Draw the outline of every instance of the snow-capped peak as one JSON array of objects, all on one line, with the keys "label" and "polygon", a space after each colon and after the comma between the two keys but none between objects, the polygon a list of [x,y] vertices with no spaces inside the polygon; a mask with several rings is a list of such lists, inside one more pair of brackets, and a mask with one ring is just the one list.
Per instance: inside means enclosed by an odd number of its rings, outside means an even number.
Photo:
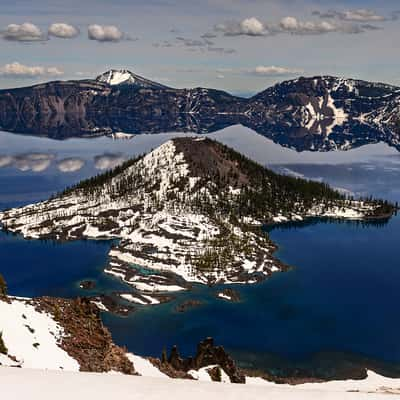
[{"label": "snow-capped peak", "polygon": [[142,88],[162,89],[166,89],[167,87],[157,82],[152,81],[133,73],[126,69],[122,69],[118,70],[116,69],[112,69],[100,75],[95,80],[99,82],[105,83],[112,86],[129,85]]},{"label": "snow-capped peak", "polygon": [[99,76],[96,80],[110,85],[133,84],[136,80],[134,76],[130,71],[122,69],[123,70],[115,70],[113,69],[106,72]]}]

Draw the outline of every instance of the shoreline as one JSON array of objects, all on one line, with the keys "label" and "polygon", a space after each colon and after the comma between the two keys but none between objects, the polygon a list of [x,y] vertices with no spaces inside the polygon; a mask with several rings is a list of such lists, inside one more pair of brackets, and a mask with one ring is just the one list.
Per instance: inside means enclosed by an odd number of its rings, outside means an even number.
[{"label": "shoreline", "polygon": [[[344,382],[352,380],[363,383],[368,377],[368,372],[372,371],[383,379],[400,379],[400,363],[396,364],[381,361],[350,353],[321,353],[309,356],[319,365],[310,375],[305,368],[301,369],[298,364],[282,358],[278,361],[271,359],[271,368],[260,369],[242,366],[242,362],[235,357],[229,349],[225,350],[220,344],[213,346],[213,339],[209,338],[199,343],[197,352],[206,343],[212,341],[212,348],[216,357],[220,357],[222,362],[232,366],[232,373],[238,376],[245,376],[249,381],[258,380],[258,384],[272,385],[270,384],[296,386],[306,384],[329,384],[333,382]],[[95,330],[100,336],[105,334],[107,342],[112,344],[113,348],[119,355],[118,368],[128,368],[119,347],[115,345],[101,314],[85,298],[69,299],[42,297],[29,299],[17,297],[11,295],[1,301],[32,305],[37,311],[47,313],[61,323],[62,329],[70,330],[68,334],[64,335],[62,342],[59,346],[78,359],[82,371],[94,371],[88,362],[94,353],[87,357],[80,347],[75,344],[74,336],[69,334],[73,332],[78,333],[77,329],[85,319],[92,324],[95,320]],[[171,355],[175,354],[175,361],[171,361],[172,371],[169,366],[166,370],[171,372],[170,377],[175,378],[188,378],[187,373],[180,373],[179,364],[183,365],[193,359],[192,355],[186,355],[181,358],[175,346],[171,351]],[[163,373],[165,367],[160,369],[160,360],[151,356],[140,356],[131,349],[122,348],[127,355],[134,354],[141,359],[149,361]],[[79,316],[79,323],[73,323],[66,317],[62,318],[58,310],[65,307],[70,311],[75,319]],[[323,363],[328,367],[331,375],[327,377],[320,374]],[[89,313],[86,317],[78,311],[81,307],[88,307]],[[333,359],[339,365],[336,372],[332,375]],[[77,337],[85,342],[85,336],[79,333]],[[268,369],[282,372],[278,374],[269,373]],[[285,368],[284,363],[288,364],[286,374],[282,373]],[[96,368],[108,368],[101,366],[97,361]],[[201,350],[207,355],[208,348]],[[36,332],[29,327],[29,332]],[[78,310],[71,309],[71,305]],[[133,371],[129,369],[129,375]],[[199,362],[203,356],[198,358]]]},{"label": "shoreline", "polygon": [[[165,303],[176,299],[180,292],[190,292],[194,283],[211,287],[222,286],[228,288],[232,285],[250,285],[262,283],[276,273],[289,271],[297,267],[287,264],[276,255],[279,250],[279,245],[272,240],[269,235],[273,229],[287,229],[298,228],[321,223],[334,223],[375,225],[379,226],[387,224],[397,213],[393,212],[390,217],[386,215],[360,219],[339,218],[322,216],[307,216],[300,220],[272,222],[250,228],[267,233],[266,241],[270,252],[269,262],[276,266],[276,270],[267,274],[263,273],[252,280],[235,281],[193,282],[187,281],[180,275],[171,271],[155,269],[148,266],[134,265],[127,260],[122,260],[111,253],[118,250],[121,240],[111,237],[86,237],[82,232],[79,236],[68,239],[54,235],[46,235],[42,237],[25,237],[24,232],[16,232],[6,229],[0,221],[0,231],[8,235],[16,236],[29,241],[49,241],[54,244],[62,245],[69,242],[90,241],[108,242],[110,246],[107,256],[107,265],[102,269],[102,273],[127,285],[127,289],[118,291],[112,293],[96,292],[93,296],[89,296],[101,311],[123,316],[135,312],[136,306],[152,306]],[[227,298],[219,297],[220,300],[232,302]],[[104,304],[102,298],[106,300]]]},{"label": "shoreline", "polygon": [[[259,372],[256,368],[252,369],[246,368],[246,375],[250,376],[256,379],[262,377],[268,377],[269,381],[262,382],[262,384],[272,384],[272,382],[278,382],[279,385],[289,384],[290,385],[294,385],[309,384],[319,382],[330,382],[339,380],[341,383],[355,378],[355,375],[340,376],[336,375],[327,381],[312,375],[306,376],[293,376],[293,374],[288,374],[284,377],[280,376],[280,377],[269,374],[265,372]],[[387,367],[386,371],[380,371],[373,365],[381,363],[378,361],[368,360],[363,364],[359,364],[356,369],[360,374],[360,370],[363,375],[357,377],[361,383],[366,376],[368,370],[379,371],[379,375],[386,377],[400,377],[400,373],[391,373],[391,368],[397,369],[395,365],[386,364]],[[320,219],[317,223],[328,222],[326,219]],[[362,360],[362,356],[358,356],[354,354],[351,356]],[[275,243],[274,244],[275,248],[274,253],[278,250],[279,246]],[[354,221],[348,221],[348,223],[353,224],[356,222]],[[278,227],[282,225],[279,223]],[[305,221],[309,223],[311,221]],[[385,365],[381,366],[385,368]]]}]

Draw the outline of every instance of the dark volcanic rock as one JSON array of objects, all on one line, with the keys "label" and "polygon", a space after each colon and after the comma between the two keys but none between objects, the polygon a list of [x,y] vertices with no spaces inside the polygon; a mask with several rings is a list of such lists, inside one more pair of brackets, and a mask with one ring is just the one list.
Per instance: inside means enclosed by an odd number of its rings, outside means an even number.
[{"label": "dark volcanic rock", "polygon": [[212,380],[213,381],[217,382],[221,382],[222,378],[221,375],[221,371],[220,367],[216,366],[216,367],[211,368],[207,371],[210,376]]},{"label": "dark volcanic rock", "polygon": [[175,310],[178,312],[185,312],[192,308],[194,308],[202,305],[202,302],[198,300],[188,300],[176,306]]},{"label": "dark volcanic rock", "polygon": [[91,299],[98,302],[101,302],[106,309],[111,313],[121,316],[127,316],[136,310],[135,307],[127,305],[122,304],[117,301],[114,296],[104,295],[102,295],[97,297],[91,298]]},{"label": "dark volcanic rock", "polygon": [[96,283],[94,281],[87,280],[80,282],[80,284],[79,285],[81,289],[87,290],[91,290],[95,288],[96,287]]},{"label": "dark volcanic rock", "polygon": [[215,346],[213,338],[208,338],[199,343],[195,357],[182,358],[179,353],[177,346],[174,346],[171,350],[170,356],[164,362],[160,362],[161,365],[164,364],[166,369],[186,373],[191,370],[197,370],[201,368],[213,365],[217,365],[222,368],[229,377],[232,383],[245,383],[245,376],[239,369],[231,357],[226,352],[222,346]]},{"label": "dark volcanic rock", "polygon": [[218,294],[221,293],[226,296],[230,298],[230,300],[228,300],[234,302],[238,302],[241,300],[240,297],[240,293],[237,291],[231,288],[226,288],[217,294],[217,298],[220,298]]},{"label": "dark volcanic rock", "polygon": [[60,345],[67,353],[79,362],[81,371],[100,372],[117,371],[126,374],[135,374],[134,366],[128,359],[124,350],[113,343],[110,332],[103,325],[97,308],[89,299],[83,298],[79,298],[72,300],[61,299],[57,298],[44,297],[31,300],[32,304],[40,311],[45,311],[52,315],[57,322],[63,327],[65,334]]}]

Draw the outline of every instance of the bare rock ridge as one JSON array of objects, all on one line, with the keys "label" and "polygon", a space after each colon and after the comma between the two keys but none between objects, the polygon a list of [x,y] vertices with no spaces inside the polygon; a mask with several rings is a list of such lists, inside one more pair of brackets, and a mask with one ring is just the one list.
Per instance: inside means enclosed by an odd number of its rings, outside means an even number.
[{"label": "bare rock ridge", "polygon": [[64,328],[64,336],[61,343],[61,347],[70,355],[79,362],[80,367],[80,371],[97,372],[105,372],[114,371],[126,374],[135,374],[135,370],[131,361],[127,358],[125,350],[114,344],[110,332],[104,326],[101,320],[98,308],[86,298],[78,298],[73,300],[69,300],[47,297],[35,299],[31,300],[38,310],[46,312],[54,316],[55,320]]},{"label": "bare rock ridge", "polygon": [[185,374],[190,377],[190,371],[197,371],[203,368],[209,367],[207,370],[213,381],[221,381],[221,373],[218,369],[222,369],[229,378],[232,383],[246,383],[246,378],[244,374],[236,365],[234,361],[226,352],[222,346],[215,346],[213,338],[208,338],[198,343],[197,351],[194,357],[182,358],[176,345],[172,348],[168,357],[164,352],[160,359],[151,359],[152,363],[168,376],[175,377],[187,377]]},{"label": "bare rock ridge", "polygon": [[125,350],[114,344],[110,333],[102,323],[98,308],[87,299],[83,298],[71,299],[63,299],[50,297],[32,298],[34,299],[10,297],[5,294],[0,294],[0,365],[25,368],[36,368],[94,372],[118,372],[130,375],[136,374],[134,366],[128,357]]},{"label": "bare rock ridge", "polygon": [[75,136],[93,137],[117,132],[136,133],[152,133],[175,131],[202,133],[211,132],[235,124],[241,124],[250,128],[282,145],[294,148],[299,151],[307,150],[312,151],[346,150],[369,143],[385,142],[400,149],[400,88],[391,85],[327,76],[305,77],[280,83],[261,92],[250,98],[241,98],[219,90],[204,88],[180,89],[172,88],[139,76],[127,70],[111,70],[92,80],[51,82],[24,88],[0,90],[0,130],[41,135],[59,139]]},{"label": "bare rock ridge", "polygon": [[131,289],[117,294],[120,299],[139,306],[154,305],[170,300],[172,293],[189,289],[192,283],[212,284],[221,283],[256,283],[287,267],[274,257],[275,246],[262,228],[263,224],[303,220],[312,217],[353,219],[361,220],[390,218],[395,209],[389,202],[374,200],[356,200],[346,197],[324,184],[278,175],[225,146],[212,140],[197,137],[170,140],[146,155],[129,161],[101,175],[86,180],[43,202],[0,212],[0,221],[4,230],[21,234],[27,238],[66,241],[83,239],[119,239],[118,244],[111,248],[106,273],[127,283]]}]

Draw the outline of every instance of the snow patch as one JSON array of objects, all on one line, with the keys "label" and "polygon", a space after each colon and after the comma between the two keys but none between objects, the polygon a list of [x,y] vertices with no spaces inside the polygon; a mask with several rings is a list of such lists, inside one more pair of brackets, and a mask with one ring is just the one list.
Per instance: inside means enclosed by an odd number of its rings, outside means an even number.
[{"label": "snow patch", "polygon": [[[19,366],[26,368],[48,369],[78,371],[80,367],[78,362],[70,356],[59,346],[64,332],[62,327],[49,314],[38,312],[33,306],[22,301],[13,299],[10,304],[0,300],[0,332],[2,332],[3,340],[8,350],[8,355],[15,357]],[[0,361],[4,365],[15,365],[15,361],[5,359],[3,356]]]}]

